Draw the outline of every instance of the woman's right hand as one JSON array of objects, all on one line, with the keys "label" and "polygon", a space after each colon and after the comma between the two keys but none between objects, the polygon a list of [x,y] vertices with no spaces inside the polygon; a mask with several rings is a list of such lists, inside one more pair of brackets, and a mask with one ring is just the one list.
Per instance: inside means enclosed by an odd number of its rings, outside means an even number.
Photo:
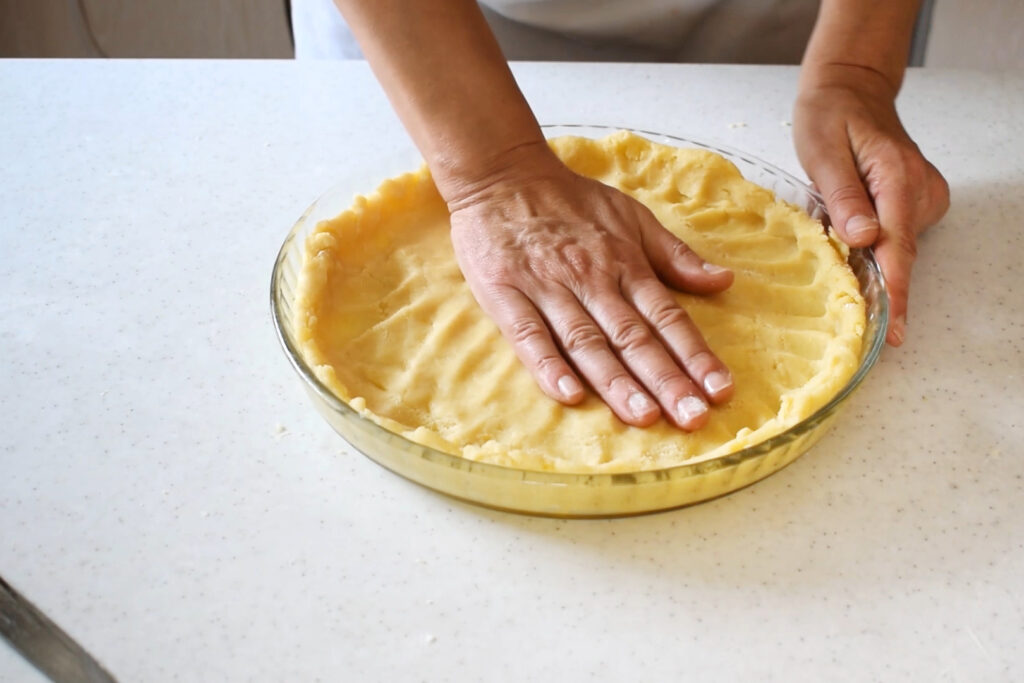
[{"label": "woman's right hand", "polygon": [[664,283],[695,294],[713,294],[731,286],[733,273],[706,262],[662,226],[646,207],[618,190],[571,172],[543,144],[515,150],[515,162],[497,166],[502,169],[445,193],[451,215],[453,244],[459,265],[477,301],[498,326],[546,395],[567,405],[584,399],[586,381],[622,421],[634,426],[649,426],[661,415],[684,430],[698,430],[707,420],[708,403],[723,403],[733,394],[733,380],[727,368],[710,350],[699,331]]},{"label": "woman's right hand", "polygon": [[663,228],[646,208],[618,191],[573,173],[551,152],[475,0],[336,0],[401,119],[422,153],[451,212],[453,245],[461,268],[477,300],[496,323],[546,394],[568,405],[584,399],[586,381],[624,422],[642,427],[654,423],[661,412],[682,429],[694,430],[706,423],[708,405],[729,399],[733,379],[663,283],[696,293],[715,293],[730,286],[732,273],[707,264]]}]

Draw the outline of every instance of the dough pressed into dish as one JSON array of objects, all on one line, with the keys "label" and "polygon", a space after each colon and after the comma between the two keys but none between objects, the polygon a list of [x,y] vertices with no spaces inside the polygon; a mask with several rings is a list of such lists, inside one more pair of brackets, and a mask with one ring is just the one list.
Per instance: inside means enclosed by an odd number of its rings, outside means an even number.
[{"label": "dough pressed into dish", "polygon": [[735,395],[727,404],[713,407],[706,427],[688,434],[662,420],[643,430],[625,425],[593,394],[579,406],[564,407],[542,393],[490,319],[478,307],[457,266],[451,246],[447,211],[426,169],[390,179],[339,216],[319,224],[309,238],[295,302],[296,327],[303,356],[326,386],[361,415],[411,440],[461,457],[524,469],[572,472],[622,472],[657,469],[713,458],[758,443],[789,428],[826,404],[849,380],[858,366],[866,309],[843,246],[798,207],[777,200],[771,192],[743,179],[734,165],[713,152],[664,146],[624,131],[600,140],[571,137],[552,139],[551,146],[571,169],[620,189],[647,205],[664,225],[706,259],[734,270],[735,283],[724,293],[706,297],[677,293],[677,298],[697,324],[713,351],[730,367],[735,379]]}]

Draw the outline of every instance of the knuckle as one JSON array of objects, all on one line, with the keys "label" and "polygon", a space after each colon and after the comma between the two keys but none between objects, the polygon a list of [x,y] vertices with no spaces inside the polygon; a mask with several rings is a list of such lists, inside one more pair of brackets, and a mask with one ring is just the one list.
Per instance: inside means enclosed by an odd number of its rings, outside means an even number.
[{"label": "knuckle", "polygon": [[650,387],[656,395],[660,395],[668,393],[681,393],[669,391],[674,388],[684,390],[689,389],[687,380],[681,371],[675,368],[669,367],[659,369],[653,372],[649,377]]},{"label": "knuckle", "polygon": [[619,322],[612,327],[611,340],[616,347],[624,351],[633,351],[648,345],[654,341],[654,337],[650,329],[641,320],[630,319]]},{"label": "knuckle", "polygon": [[589,250],[581,245],[575,245],[559,252],[558,261],[547,266],[554,281],[561,283],[579,296],[587,296],[587,293],[594,289],[595,283],[604,283],[612,279],[614,258],[598,250]]},{"label": "knuckle", "polygon": [[600,259],[596,253],[579,244],[571,244],[563,247],[559,253],[564,267],[572,277],[582,279],[586,278],[596,270],[600,270],[602,264]]},{"label": "knuckle", "polygon": [[865,200],[865,191],[862,185],[847,184],[831,189],[826,196],[826,205],[832,206]]},{"label": "knuckle", "polygon": [[918,146],[910,140],[898,143],[898,151],[905,166],[915,169],[917,171],[924,172],[927,163]]},{"label": "knuckle", "polygon": [[521,346],[528,345],[536,340],[543,339],[546,333],[546,329],[540,320],[532,318],[518,318],[510,322],[507,335],[514,345]]},{"label": "knuckle", "polygon": [[655,329],[666,330],[672,328],[676,328],[680,326],[687,326],[690,322],[690,318],[686,311],[673,302],[664,301],[657,305],[649,311],[648,318]]},{"label": "knuckle", "polygon": [[928,173],[928,169],[923,159],[919,157],[913,157],[906,160],[903,165],[902,176],[905,184],[912,187],[922,190],[926,188],[929,182]]},{"label": "knuckle", "polygon": [[506,284],[516,282],[519,269],[515,268],[507,259],[481,259],[481,260],[467,262],[467,269],[478,273],[487,281],[496,285]]},{"label": "knuckle", "polygon": [[571,353],[585,352],[600,348],[606,345],[603,336],[597,328],[590,324],[581,322],[569,326],[562,336],[562,342],[566,350]]},{"label": "knuckle", "polygon": [[621,291],[624,287],[636,290],[644,290],[651,287],[665,287],[652,271],[651,263],[645,256],[624,252],[618,264],[617,273],[614,274],[614,280],[609,282],[609,288],[612,293],[618,292],[621,297]]},{"label": "knuckle", "polygon": [[587,271],[593,264],[593,260],[590,253],[580,245],[574,244],[563,248],[562,255],[567,266],[574,271]]},{"label": "knuckle", "polygon": [[684,242],[678,239],[674,241],[672,248],[671,257],[673,261],[679,261],[690,257],[694,253],[690,247]]},{"label": "knuckle", "polygon": [[535,367],[538,373],[542,375],[554,373],[557,373],[563,370],[564,360],[559,356],[547,353],[538,357],[535,362]]}]

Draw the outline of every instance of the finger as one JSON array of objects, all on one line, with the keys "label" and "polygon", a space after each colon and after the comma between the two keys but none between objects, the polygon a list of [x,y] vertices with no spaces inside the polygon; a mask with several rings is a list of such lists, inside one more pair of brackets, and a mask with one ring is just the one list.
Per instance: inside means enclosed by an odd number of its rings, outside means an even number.
[{"label": "finger", "polygon": [[916,228],[913,208],[915,201],[914,193],[904,183],[894,181],[880,189],[876,198],[882,230],[873,252],[886,281],[890,302],[890,321],[887,337],[888,344],[898,346],[903,343],[906,333],[906,321],[911,270],[916,257]]},{"label": "finger", "polygon": [[543,391],[553,399],[567,405],[573,405],[582,401],[586,394],[585,387],[561,354],[540,314],[528,298],[519,291],[510,287],[503,287],[480,304],[496,323],[505,338],[511,343],[516,354]]},{"label": "finger", "polygon": [[670,285],[680,290],[696,294],[713,294],[725,290],[733,283],[734,274],[728,269],[705,261],[662,225],[647,208],[641,206],[638,211],[638,217],[644,251],[656,273]]},{"label": "finger", "polygon": [[624,366],[642,383],[660,404],[665,415],[676,426],[689,431],[699,429],[708,420],[708,405],[700,389],[669,353],[637,310],[627,303],[618,289],[598,289],[584,304],[593,319],[601,329]]},{"label": "finger", "polygon": [[847,147],[834,147],[810,158],[807,165],[807,172],[824,199],[833,227],[844,242],[851,246],[862,247],[872,245],[879,236],[879,219],[857,167],[851,150]]},{"label": "finger", "polygon": [[619,358],[612,352],[605,334],[585,310],[571,292],[563,289],[545,292],[542,303],[536,298],[551,329],[569,358],[611,410],[625,423],[636,426],[648,426],[658,419],[660,412],[657,404],[623,365]]},{"label": "finger", "polygon": [[920,214],[922,222],[922,228],[930,227],[939,221],[948,211],[950,204],[950,191],[948,183],[939,170],[932,164],[926,161],[926,190],[922,194],[922,201],[924,205],[920,207]]},{"label": "finger", "polygon": [[719,404],[728,400],[734,392],[734,384],[732,376],[725,364],[712,352],[699,330],[690,317],[660,282],[653,278],[641,278],[623,284],[623,292],[627,299],[646,320],[675,360],[713,403]]}]

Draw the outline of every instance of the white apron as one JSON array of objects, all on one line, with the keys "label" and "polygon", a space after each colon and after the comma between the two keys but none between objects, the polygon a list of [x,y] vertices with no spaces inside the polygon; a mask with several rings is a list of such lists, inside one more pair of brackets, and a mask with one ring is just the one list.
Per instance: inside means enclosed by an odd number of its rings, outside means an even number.
[{"label": "white apron", "polygon": [[[530,60],[585,60],[765,63],[798,63],[817,17],[818,0],[483,0],[480,4],[508,59]],[[331,0],[291,0],[297,58],[361,58],[362,54]]]}]

